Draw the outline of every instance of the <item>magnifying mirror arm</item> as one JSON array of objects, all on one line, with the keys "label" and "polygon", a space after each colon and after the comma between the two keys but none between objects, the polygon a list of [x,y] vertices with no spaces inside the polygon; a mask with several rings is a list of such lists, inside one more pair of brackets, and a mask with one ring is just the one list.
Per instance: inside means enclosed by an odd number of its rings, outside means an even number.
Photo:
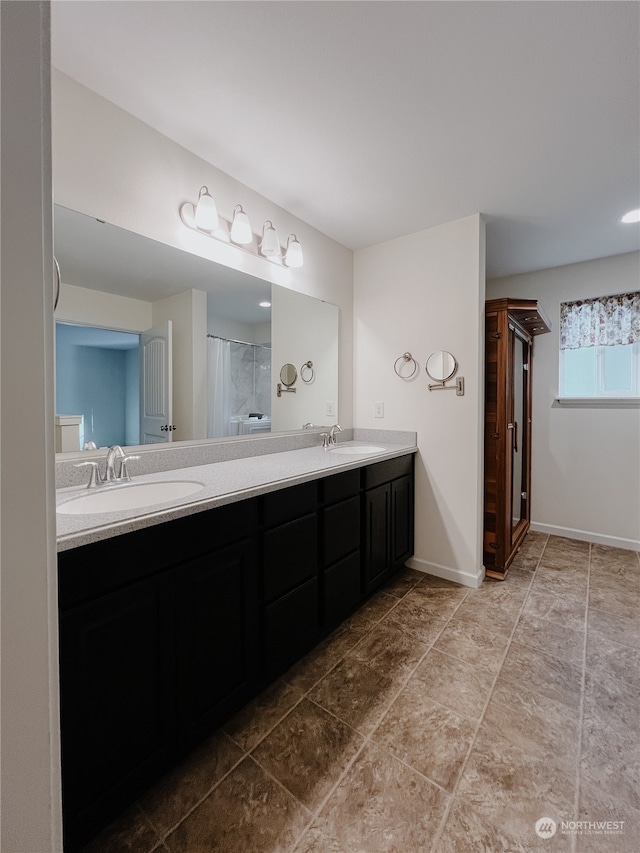
[{"label": "magnifying mirror arm", "polygon": [[277,397],[281,397],[282,393],[296,393],[297,388],[289,387],[283,387],[281,383],[277,383]]}]

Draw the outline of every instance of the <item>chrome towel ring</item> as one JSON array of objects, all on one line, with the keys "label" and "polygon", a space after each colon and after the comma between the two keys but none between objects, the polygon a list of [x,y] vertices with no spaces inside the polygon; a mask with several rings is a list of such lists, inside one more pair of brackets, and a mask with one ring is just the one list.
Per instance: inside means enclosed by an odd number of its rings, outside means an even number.
[{"label": "chrome towel ring", "polygon": [[[394,371],[401,379],[408,380],[414,377],[418,369],[418,365],[416,361],[412,356],[410,352],[405,352],[404,354],[397,358],[394,364]],[[402,373],[401,371],[403,366],[407,366],[407,370],[412,365],[411,373]]]},{"label": "chrome towel ring", "polygon": [[314,378],[314,373],[313,364],[311,360],[309,360],[302,365],[300,369],[300,377],[304,383],[308,383],[312,382]]}]

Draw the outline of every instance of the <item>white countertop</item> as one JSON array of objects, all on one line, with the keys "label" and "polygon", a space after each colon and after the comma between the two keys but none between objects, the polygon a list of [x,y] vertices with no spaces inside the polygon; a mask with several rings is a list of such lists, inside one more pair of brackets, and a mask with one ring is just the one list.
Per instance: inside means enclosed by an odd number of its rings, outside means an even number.
[{"label": "white countertop", "polygon": [[[393,444],[375,441],[385,451],[376,453],[339,455],[319,446],[244,458],[138,476],[132,466],[132,484],[184,480],[201,482],[205,488],[188,498],[157,503],[152,506],[114,512],[70,515],[56,513],[58,551],[67,550],[241,500],[333,474],[416,452],[418,447],[413,443]],[[57,505],[76,497],[88,494],[86,485],[57,489]],[[127,489],[127,484],[99,487],[103,489]],[[364,440],[344,443],[353,446],[372,444]]]}]

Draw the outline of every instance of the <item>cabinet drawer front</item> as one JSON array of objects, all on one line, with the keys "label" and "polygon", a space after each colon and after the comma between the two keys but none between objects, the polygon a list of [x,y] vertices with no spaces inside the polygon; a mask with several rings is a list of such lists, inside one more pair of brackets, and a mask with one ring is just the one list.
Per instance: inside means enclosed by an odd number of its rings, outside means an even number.
[{"label": "cabinet drawer front", "polygon": [[372,488],[400,477],[410,475],[413,469],[413,454],[395,458],[371,465],[364,468],[362,472],[363,482],[363,488],[367,489]]},{"label": "cabinet drawer front", "polygon": [[323,513],[323,563],[325,567],[330,565],[360,547],[360,497],[355,497],[325,509]]},{"label": "cabinet drawer front", "polygon": [[265,617],[265,646],[267,675],[271,678],[279,674],[303,655],[318,641],[318,590],[317,581],[315,578],[266,608]]},{"label": "cabinet drawer front", "polygon": [[329,627],[339,621],[356,606],[361,597],[361,575],[360,552],[356,551],[327,570],[323,575],[323,627]]},{"label": "cabinet drawer front", "polygon": [[321,483],[321,499],[323,503],[328,504],[336,503],[358,494],[360,487],[360,469],[354,469],[325,478]]},{"label": "cabinet drawer front", "polygon": [[264,588],[265,600],[269,602],[317,574],[317,520],[314,514],[266,532],[264,536]]},{"label": "cabinet drawer front", "polygon": [[271,527],[285,523],[313,512],[316,506],[317,482],[313,481],[266,494],[264,498],[264,521],[265,527]]}]

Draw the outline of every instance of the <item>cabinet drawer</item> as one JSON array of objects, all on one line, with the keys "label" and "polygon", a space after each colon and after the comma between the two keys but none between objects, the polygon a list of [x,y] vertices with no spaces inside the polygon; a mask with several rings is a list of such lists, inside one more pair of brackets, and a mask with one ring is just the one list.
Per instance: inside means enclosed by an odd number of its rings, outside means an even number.
[{"label": "cabinet drawer", "polygon": [[273,678],[282,672],[303,655],[318,641],[318,592],[317,579],[315,578],[266,608],[265,617],[265,648],[267,677]]},{"label": "cabinet drawer", "polygon": [[333,563],[360,547],[360,497],[354,497],[327,508],[323,512],[323,563],[325,567]]},{"label": "cabinet drawer", "polygon": [[329,627],[337,623],[356,606],[361,597],[360,552],[356,551],[324,572],[323,577],[323,592],[322,596],[323,608],[323,627]]},{"label": "cabinet drawer", "polygon": [[360,486],[360,469],[355,469],[325,478],[321,483],[321,501],[326,504],[333,504],[358,494]]},{"label": "cabinet drawer", "polygon": [[372,488],[400,477],[410,475],[413,469],[413,454],[408,455],[388,460],[368,466],[362,470],[362,482],[363,488],[367,489]]},{"label": "cabinet drawer", "polygon": [[317,574],[317,521],[315,513],[266,532],[264,536],[264,589],[265,601],[269,602]]},{"label": "cabinet drawer", "polygon": [[269,493],[264,496],[264,521],[265,527],[273,527],[314,512],[316,505],[317,483],[312,481]]}]

